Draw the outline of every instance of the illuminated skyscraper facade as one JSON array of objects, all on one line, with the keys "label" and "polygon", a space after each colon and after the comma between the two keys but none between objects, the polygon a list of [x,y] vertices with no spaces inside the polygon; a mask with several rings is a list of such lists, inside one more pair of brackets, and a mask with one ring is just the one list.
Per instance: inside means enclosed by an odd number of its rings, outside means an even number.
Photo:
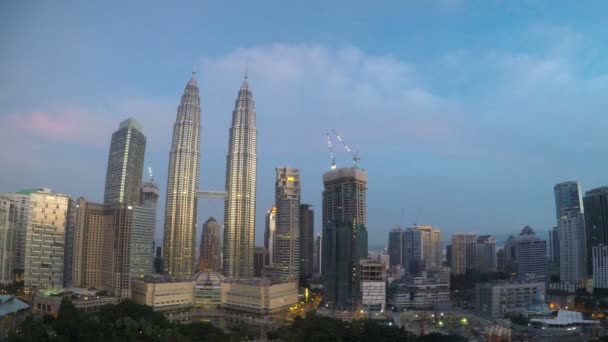
[{"label": "illuminated skyscraper facade", "polygon": [[278,167],[276,170],[275,193],[275,203],[277,210],[276,233],[275,241],[276,243],[274,254],[274,266],[273,277],[278,280],[283,281],[294,281],[299,279],[300,254],[300,175],[298,169],[287,167]]},{"label": "illuminated skyscraper facade", "polygon": [[170,153],[167,186],[167,196],[165,214],[163,260],[165,275],[191,275],[194,270],[196,220],[197,206],[196,192],[198,188],[199,180],[201,125],[201,110],[199,92],[194,72],[186,86],[177,111],[177,117],[173,129],[173,138]]},{"label": "illuminated skyscraper facade", "polygon": [[248,278],[253,276],[253,272],[256,186],[257,144],[256,117],[253,96],[246,76],[235,102],[235,108],[232,114],[232,123],[229,133],[229,142],[226,171],[226,196],[224,212],[223,269],[225,276],[232,278]]}]

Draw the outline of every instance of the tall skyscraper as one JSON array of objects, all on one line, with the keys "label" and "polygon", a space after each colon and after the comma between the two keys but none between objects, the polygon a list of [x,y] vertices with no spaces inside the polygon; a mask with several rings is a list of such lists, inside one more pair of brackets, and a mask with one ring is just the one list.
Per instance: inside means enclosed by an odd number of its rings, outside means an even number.
[{"label": "tall skyscraper", "polygon": [[226,172],[226,190],[227,196],[225,202],[223,265],[224,275],[230,278],[247,278],[253,275],[256,183],[257,157],[257,134],[255,121],[256,117],[252,92],[246,77],[239,91],[232,117],[232,123],[229,133],[229,143]]},{"label": "tall skyscraper", "polygon": [[72,284],[77,287],[102,287],[102,278],[104,223],[104,208],[102,204],[89,202],[83,197],[77,199],[76,205],[72,268]]},{"label": "tall skyscraper", "polygon": [[200,259],[201,271],[208,271],[221,272],[221,228],[219,223],[211,216],[203,225],[200,250]]},{"label": "tall skyscraper", "polygon": [[389,232],[388,248],[389,260],[389,266],[392,267],[399,266],[404,268],[404,265],[402,265],[403,257],[403,234],[404,232],[402,228],[396,228]]},{"label": "tall skyscraper", "polygon": [[477,270],[481,273],[485,273],[496,272],[497,268],[496,249],[496,243],[495,238],[489,235],[482,235],[477,237],[476,255],[476,259],[477,263],[476,266]]},{"label": "tall skyscraper", "polygon": [[468,269],[472,269],[476,266],[477,238],[476,234],[466,233],[452,234],[452,239],[451,250],[452,254],[451,263],[451,270],[453,274],[465,274]]},{"label": "tall skyscraper", "polygon": [[506,241],[504,247],[504,272],[509,273],[515,273],[517,269],[517,242],[514,236],[510,235]]},{"label": "tall skyscraper", "polygon": [[277,214],[274,259],[273,278],[282,281],[295,281],[299,280],[300,252],[300,175],[298,169],[287,167],[276,167],[275,194],[275,205],[277,209]]},{"label": "tall skyscraper", "polygon": [[432,227],[433,226],[416,225],[415,229],[421,231],[421,235],[423,247],[423,257],[424,263],[426,267],[437,267],[442,266],[443,252],[443,247],[440,230]]},{"label": "tall skyscraper", "polygon": [[[549,231],[548,247],[549,251],[548,250],[549,256],[549,271],[550,275],[555,275],[559,276],[560,272],[560,249],[559,232],[558,227],[554,227],[553,229]],[[585,266],[586,269],[586,263]]]},{"label": "tall skyscraper", "polygon": [[322,272],[322,236],[321,234],[317,234],[315,241],[315,251],[314,272],[315,276],[320,276]]},{"label": "tall skyscraper", "polygon": [[573,181],[569,181],[565,182],[559,183],[554,186],[554,192],[556,208],[556,215],[558,222],[562,215],[562,210],[574,210],[582,213],[584,212],[582,203],[582,199],[579,182]]},{"label": "tall skyscraper", "polygon": [[71,200],[69,196],[54,193],[49,189],[41,189],[30,192],[30,209],[27,229],[24,280],[26,289],[33,291],[43,289],[60,288],[64,286],[65,229],[68,223],[69,208]]},{"label": "tall skyscraper", "polygon": [[547,254],[546,241],[536,236],[534,231],[531,227],[527,226],[522,229],[521,233],[517,236],[516,241],[517,278],[520,280],[535,280],[546,281],[548,275]]},{"label": "tall skyscraper", "polygon": [[139,211],[140,197],[146,139],[142,132],[142,127],[136,120],[129,118],[121,123],[118,130],[113,133],[110,146],[106,179],[106,187],[104,195],[104,241],[102,271],[102,285],[113,292],[116,297],[123,298],[130,298],[130,292],[131,240],[134,224],[137,224],[135,211]]},{"label": "tall skyscraper", "polygon": [[590,278],[593,274],[593,263],[592,265],[593,256],[592,251],[593,247],[601,245],[608,246],[608,187],[599,187],[586,192],[583,201],[585,209],[586,251],[587,249],[587,273]]},{"label": "tall skyscraper", "polygon": [[301,204],[299,209],[300,213],[300,280],[303,281],[312,277],[314,273],[314,219],[314,212],[311,205],[307,204]]},{"label": "tall skyscraper", "polygon": [[142,183],[140,197],[140,205],[134,208],[134,219],[131,240],[130,272],[132,276],[140,277],[155,273],[154,268],[154,236],[156,225],[157,204],[160,192],[158,186],[151,180]]},{"label": "tall skyscraper", "polygon": [[173,129],[173,138],[169,159],[169,167],[167,185],[167,196],[165,212],[163,259],[165,275],[190,275],[194,272],[195,240],[196,229],[197,199],[196,194],[199,182],[200,156],[201,124],[201,110],[199,92],[194,72],[186,86],[177,110],[177,117]]},{"label": "tall skyscraper", "polygon": [[0,195],[10,199],[16,207],[17,215],[15,225],[15,241],[14,250],[13,273],[16,279],[23,280],[23,276],[25,267],[25,257],[26,249],[27,231],[30,207],[30,193],[38,190],[31,190],[17,193],[0,193]]},{"label": "tall skyscraper", "polygon": [[14,253],[15,247],[15,228],[17,221],[17,207],[14,201],[7,197],[0,196],[0,284],[9,284],[13,282]]},{"label": "tall skyscraper", "polygon": [[274,205],[271,210],[267,211],[265,222],[264,245],[265,249],[269,252],[269,263],[273,265],[274,249],[275,244],[276,222],[276,213],[277,211]]},{"label": "tall skyscraper", "polygon": [[402,264],[406,274],[416,275],[425,269],[424,250],[424,231],[414,228],[406,228],[403,234],[403,255]]},{"label": "tall skyscraper", "polygon": [[[560,280],[566,282],[579,283],[583,284],[586,279],[587,269],[587,257],[584,215],[583,205],[581,195],[580,186],[578,182],[569,181],[557,184],[554,188],[558,230],[559,242],[559,254]],[[551,248],[553,254],[556,246],[550,241]]]},{"label": "tall skyscraper", "polygon": [[322,249],[322,274],[324,281],[325,301],[328,305],[338,308],[358,309],[361,305],[360,276],[360,260],[367,258],[366,202],[367,178],[367,173],[355,167],[333,169],[323,175],[325,189],[323,193],[323,213],[322,218],[323,226]]}]

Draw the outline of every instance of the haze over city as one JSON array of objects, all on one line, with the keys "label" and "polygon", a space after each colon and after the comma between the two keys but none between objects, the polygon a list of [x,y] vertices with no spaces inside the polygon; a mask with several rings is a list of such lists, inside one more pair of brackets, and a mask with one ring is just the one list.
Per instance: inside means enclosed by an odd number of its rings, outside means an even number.
[{"label": "haze over city", "polygon": [[[278,2],[259,7],[254,3],[165,3],[131,2],[118,5],[58,2],[11,2],[0,5],[0,75],[0,166],[0,188],[6,191],[43,187],[96,201],[102,200],[110,137],[121,121],[131,116],[142,123],[147,140],[146,162],[161,190],[159,208],[164,208],[169,148],[176,109],[191,72],[196,71],[201,94],[202,124],[200,188],[207,191],[224,189],[228,133],[234,101],[247,69],[256,104],[258,139],[256,245],[263,241],[264,213],[274,204],[274,167],[286,165],[301,169],[302,200],[321,212],[322,175],[331,165],[325,134],[335,128],[361,155],[359,166],[368,172],[368,226],[370,246],[385,245],[388,232],[398,224],[430,224],[449,236],[452,232],[517,233],[526,224],[541,232],[555,226],[553,185],[564,180],[580,180],[584,191],[607,183],[605,149],[607,67],[603,43],[606,31],[600,9],[582,8],[573,3],[548,6],[542,3],[516,7],[501,3],[474,3],[447,0],[426,4],[405,4],[395,1],[373,7],[363,2],[286,4]],[[223,201],[205,199],[198,202],[198,231],[208,216],[223,217]],[[338,166],[351,165],[350,155],[336,145]],[[156,239],[162,239],[162,210],[158,211]],[[315,218],[318,233],[321,227],[319,213]]]}]

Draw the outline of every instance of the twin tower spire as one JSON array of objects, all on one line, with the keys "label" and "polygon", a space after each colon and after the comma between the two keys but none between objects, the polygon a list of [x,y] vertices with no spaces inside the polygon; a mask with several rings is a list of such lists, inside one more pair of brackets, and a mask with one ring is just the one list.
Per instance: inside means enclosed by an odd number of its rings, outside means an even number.
[{"label": "twin tower spire", "polygon": [[[197,206],[197,191],[199,187],[201,125],[201,111],[199,89],[194,71],[186,86],[177,111],[177,116],[173,129],[173,137],[170,153],[165,216],[163,257],[165,274],[173,276],[191,276],[195,268],[195,241]],[[226,164],[226,196],[224,210],[224,231],[223,268],[225,276],[233,278],[247,278],[253,276],[254,237],[257,157],[257,144],[254,103],[246,71],[243,83],[238,94],[232,116],[232,123],[229,133],[229,143]]]}]

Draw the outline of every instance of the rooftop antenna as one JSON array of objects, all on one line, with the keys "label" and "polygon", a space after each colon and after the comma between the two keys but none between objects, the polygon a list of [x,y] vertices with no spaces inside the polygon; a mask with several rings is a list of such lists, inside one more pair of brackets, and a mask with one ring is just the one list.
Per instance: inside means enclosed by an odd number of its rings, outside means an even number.
[{"label": "rooftop antenna", "polygon": [[248,62],[246,62],[245,70],[245,74],[244,78],[247,79],[248,79]]}]

